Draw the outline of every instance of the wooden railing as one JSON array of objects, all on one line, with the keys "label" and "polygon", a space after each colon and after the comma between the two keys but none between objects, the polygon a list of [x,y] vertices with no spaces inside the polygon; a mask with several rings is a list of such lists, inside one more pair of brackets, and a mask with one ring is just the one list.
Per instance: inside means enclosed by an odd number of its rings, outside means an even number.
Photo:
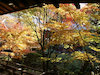
[{"label": "wooden railing", "polygon": [[[13,63],[8,61],[2,60],[0,60],[0,64],[2,68],[3,66],[4,70],[10,70],[9,73],[11,70],[11,74],[14,75],[39,75],[41,74],[36,74],[35,71],[39,71],[35,69],[34,71],[34,68],[21,64],[17,63]],[[32,72],[28,72],[29,68]],[[43,71],[39,72],[42,73],[42,72]],[[15,73],[19,72],[18,73],[18,74]],[[14,65],[15,65],[15,66],[14,67]],[[16,68],[16,66],[17,66],[17,67]]]}]

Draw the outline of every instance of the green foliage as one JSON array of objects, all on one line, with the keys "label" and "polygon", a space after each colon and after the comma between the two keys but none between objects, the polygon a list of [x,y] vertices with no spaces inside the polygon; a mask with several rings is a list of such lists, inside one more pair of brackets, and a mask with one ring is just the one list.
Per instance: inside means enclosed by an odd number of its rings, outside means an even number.
[{"label": "green foliage", "polygon": [[41,67],[41,63],[40,58],[41,54],[35,53],[31,53],[27,54],[23,61],[24,61],[24,64],[28,66],[36,68],[34,67]]},{"label": "green foliage", "polygon": [[[16,33],[20,30],[14,31],[12,30],[13,35],[17,34],[14,38],[11,38],[14,36],[10,35],[9,38],[8,36],[9,33],[5,32],[1,32],[0,36],[4,35],[3,36],[4,37],[5,36],[6,40],[8,39],[8,41],[11,41],[11,46],[17,39],[17,44],[19,45],[15,48],[20,48],[21,46],[20,54],[21,56],[24,52],[28,54],[23,58],[18,61],[28,66],[40,69],[44,68],[43,69],[43,71],[47,72],[48,71],[52,71],[52,70],[58,73],[58,71],[60,75],[64,75],[64,73],[69,74],[76,75],[80,75],[83,73],[91,71],[91,64],[94,68],[95,63],[100,63],[100,59],[98,58],[100,54],[98,53],[98,57],[94,54],[92,54],[92,50],[96,52],[98,52],[100,52],[100,36],[98,32],[100,31],[100,25],[99,27],[100,19],[99,15],[100,13],[98,7],[100,5],[96,4],[87,4],[87,7],[82,9],[76,9],[74,5],[72,4],[60,4],[60,6],[58,9],[56,8],[52,5],[47,5],[41,8],[39,7],[34,8],[26,10],[24,10],[20,12],[12,14],[18,18],[19,22],[21,22],[27,29],[18,34],[19,33]],[[37,44],[40,49],[37,51],[32,51],[35,53],[29,53],[29,51],[27,50],[23,50],[24,48],[26,49],[28,48],[29,49],[33,48],[33,45],[36,49]],[[23,44],[22,46],[22,41],[24,45],[25,44],[26,39],[27,41],[27,45],[30,45],[26,48]],[[18,50],[14,48],[15,47],[15,44],[14,47],[12,46],[10,47],[15,49],[12,51],[15,51],[17,53]],[[8,42],[6,46],[9,48],[10,43]],[[17,36],[21,35],[19,39],[19,41],[16,37]],[[84,27],[87,29],[82,29],[79,27]],[[71,26],[73,26],[74,23],[76,26],[75,28]],[[63,48],[59,48],[62,44]],[[64,23],[63,19],[67,20]],[[7,34],[6,37],[4,34],[4,33]],[[13,42],[11,39],[15,39]],[[49,11],[52,11],[50,14]],[[93,31],[93,32],[91,31],[92,29]],[[86,67],[85,68],[85,69],[82,68]],[[83,71],[83,72],[81,71],[82,69]],[[39,22],[41,21],[42,23]],[[37,24],[36,22],[37,20]],[[63,20],[63,24],[62,22]]]}]

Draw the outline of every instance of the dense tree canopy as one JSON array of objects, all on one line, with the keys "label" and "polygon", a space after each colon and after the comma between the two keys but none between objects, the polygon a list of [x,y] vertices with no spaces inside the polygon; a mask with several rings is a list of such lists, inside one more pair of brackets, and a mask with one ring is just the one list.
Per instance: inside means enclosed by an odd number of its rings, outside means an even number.
[{"label": "dense tree canopy", "polygon": [[[86,61],[93,65],[94,65],[94,62],[99,63],[100,63],[100,59],[96,57],[99,57],[94,53],[96,52],[99,56],[100,48],[100,23],[99,25],[100,19],[100,5],[95,3],[93,4],[90,3],[81,9],[77,9],[74,4],[61,4],[60,3],[59,8],[57,8],[51,4],[50,5],[46,5],[42,7],[38,7],[25,10],[10,14],[10,15],[14,17],[15,18],[10,19],[6,16],[0,16],[2,17],[0,21],[0,41],[1,47],[0,45],[0,50],[4,50],[9,49],[13,51],[15,55],[13,56],[16,58],[21,58],[21,56],[25,55],[25,54],[33,52],[41,54],[40,60],[42,60],[43,65],[43,69],[44,71],[48,69],[48,63],[54,63],[52,64],[59,63],[67,63],[72,62],[75,60],[79,60],[83,62],[84,65]],[[35,51],[30,51],[34,48],[38,50]],[[5,22],[1,21],[4,20],[6,17],[6,21]],[[94,30],[93,32],[91,31]]]}]

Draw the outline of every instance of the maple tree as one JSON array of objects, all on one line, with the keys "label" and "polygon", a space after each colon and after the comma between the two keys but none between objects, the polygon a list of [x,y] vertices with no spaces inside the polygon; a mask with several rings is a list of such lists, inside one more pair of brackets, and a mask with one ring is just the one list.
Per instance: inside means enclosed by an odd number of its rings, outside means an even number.
[{"label": "maple tree", "polygon": [[[51,19],[50,23],[44,24],[44,26],[52,32],[53,32],[51,37],[50,37],[48,45],[50,46],[51,45],[64,44],[65,46],[67,45],[68,47],[67,48],[71,47],[69,48],[73,51],[73,55],[75,53],[75,59],[83,60],[85,61],[89,61],[91,64],[93,61],[97,61],[95,62],[100,63],[100,61],[96,58],[90,54],[86,52],[88,51],[89,50],[87,50],[83,47],[90,45],[90,41],[93,42],[94,40],[94,38],[98,38],[99,40],[99,34],[95,33],[92,33],[89,31],[90,27],[89,27],[91,24],[89,22],[90,17],[86,13],[85,11],[81,11],[81,10],[75,8],[74,5],[70,4],[66,5],[65,4],[61,4],[59,8],[57,10],[53,5],[49,5],[45,6],[45,7],[50,9],[56,12],[57,13],[58,13],[63,17],[64,17],[68,20],[66,21],[63,23],[62,23],[58,21],[52,21]],[[82,47],[83,49],[80,50],[83,51],[86,53],[84,53],[76,52],[75,49],[76,48],[78,47]],[[88,46],[95,51],[99,51],[100,50],[94,47]],[[52,62],[52,59],[48,58],[41,58],[44,59],[46,61],[51,60]],[[73,27],[69,30],[68,26],[69,27],[71,27],[73,24],[77,26],[75,27]],[[97,37],[92,36],[92,35],[96,35]],[[79,56],[76,57],[76,55],[77,55]],[[83,28],[84,26],[85,28],[85,29]],[[65,17],[69,17],[67,18]],[[47,46],[46,48],[48,48]],[[85,54],[87,55],[84,55]]]},{"label": "maple tree", "polygon": [[[62,10],[66,11],[63,13],[68,13],[72,20],[69,21],[72,21],[75,25],[76,23],[76,27],[75,28],[71,30],[72,29],[68,30],[67,28],[71,25],[68,26],[69,23],[67,22],[62,23],[53,21],[50,22],[52,23],[46,23],[48,24],[44,25],[45,27],[50,29],[50,30],[54,32],[53,36],[51,37],[59,38],[57,39],[56,38],[52,43],[53,45],[53,43],[57,44],[61,44],[65,42],[65,43],[70,44],[74,43],[75,41],[76,44],[75,40],[72,39],[77,39],[77,40],[79,44],[79,45],[83,45],[81,44],[87,42],[84,40],[88,38],[85,38],[87,34],[89,40],[89,38],[92,38],[94,37],[90,35],[93,34],[97,35],[99,34],[92,33],[88,31],[88,30],[90,23],[88,22],[89,18],[87,14],[84,12],[80,12],[82,11],[78,10],[74,7],[75,8],[71,7],[72,5],[71,4],[66,6],[69,8],[64,8],[67,7],[63,4],[60,5],[62,6],[57,9],[54,9],[58,11],[59,11],[60,8],[60,11]],[[81,29],[80,26],[84,26],[87,28],[85,29]],[[58,39],[60,39],[60,38],[63,40],[59,40]],[[73,9],[73,10],[70,9],[74,8]],[[61,36],[62,36],[64,37],[62,38]],[[68,42],[65,41],[69,40],[68,41]],[[57,40],[58,40],[58,41],[57,43]],[[72,42],[73,40],[74,42]],[[76,13],[75,11],[76,10]],[[79,29],[76,29],[77,28]],[[53,41],[53,38],[52,39]],[[62,41],[64,42],[61,42]]]},{"label": "maple tree", "polygon": [[[100,10],[96,7],[98,7],[98,5],[96,5],[95,9],[94,6],[90,4],[91,5],[87,5],[87,7],[82,9],[75,9],[77,8],[73,5],[75,4],[60,4],[58,9],[52,5],[46,5],[40,8],[40,7],[33,8],[12,14],[13,16],[17,17],[18,21],[16,24],[12,19],[11,21],[15,24],[10,24],[15,26],[12,26],[7,30],[3,24],[0,24],[5,28],[1,29],[0,35],[2,44],[2,45],[0,48],[0,50],[9,49],[10,49],[17,55],[14,57],[20,57],[26,53],[30,53],[30,49],[36,47],[34,48],[39,48],[40,54],[42,55],[40,59],[43,61],[43,69],[44,71],[48,71],[48,64],[51,63],[61,63],[65,62],[66,63],[71,62],[74,60],[80,60],[84,62],[86,61],[92,64],[93,64],[94,61],[98,63],[100,63],[99,59],[94,56],[90,53],[87,52],[90,50],[86,49],[86,46],[95,51],[99,53],[100,49],[95,47],[92,45],[90,44],[94,41],[98,43],[100,43],[100,38],[98,33],[94,32],[95,33],[90,32],[91,25],[90,20],[90,15],[98,19],[100,18],[96,16],[98,15],[89,14],[87,13],[92,13]],[[68,58],[64,59],[61,57],[59,57],[60,53],[59,52],[58,54],[56,49],[54,49],[55,46],[55,48],[59,46],[63,44],[65,52],[68,52],[72,55],[68,55],[71,59],[70,60],[66,59]],[[62,54],[63,57],[63,55],[67,56],[68,53],[65,53],[66,54]],[[80,50],[76,51],[79,46]],[[92,7],[94,11],[92,12],[91,7]],[[63,49],[59,50],[62,51],[62,50]],[[56,50],[56,52],[54,52],[55,50]],[[90,7],[89,9],[87,8]],[[22,27],[21,25],[22,23]]]},{"label": "maple tree", "polygon": [[[17,23],[13,22],[13,25],[15,23],[14,27],[10,26],[12,27],[6,29],[4,28],[5,29],[0,29],[0,36],[1,40],[0,40],[2,44],[0,48],[0,50],[10,50],[8,49],[12,50],[15,55],[14,57],[18,58],[16,57],[20,58],[21,58],[21,57],[23,54],[31,52],[30,50],[33,46],[34,48],[34,43],[36,47],[36,44],[38,48],[39,48],[38,44],[34,35],[35,35],[32,31],[32,29],[28,27],[26,28],[24,25],[23,27],[19,24],[21,23]],[[9,22],[8,20],[8,24],[9,26]]]}]

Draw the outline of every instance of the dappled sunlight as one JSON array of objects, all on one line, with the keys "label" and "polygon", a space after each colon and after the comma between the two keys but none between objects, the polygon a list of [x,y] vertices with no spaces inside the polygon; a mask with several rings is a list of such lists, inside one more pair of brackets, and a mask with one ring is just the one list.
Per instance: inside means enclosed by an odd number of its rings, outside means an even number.
[{"label": "dappled sunlight", "polygon": [[[15,12],[9,14],[3,15],[0,16],[0,54],[1,64],[5,64],[12,65],[16,67],[16,63],[18,64],[24,65],[24,67],[20,69],[25,69],[25,71],[28,71],[32,73],[33,73],[33,67],[39,74],[37,75],[44,75],[43,73],[45,73],[45,75],[72,75],[84,75],[84,73],[88,75],[92,72],[99,75],[99,73],[100,67],[99,68],[99,70],[97,70],[97,66],[100,66],[100,13],[100,4],[94,3],[80,3],[80,9],[77,9],[76,5],[74,3],[66,4],[61,3],[60,5],[59,3],[59,8],[57,8],[52,4],[43,4],[45,5],[41,7],[37,7],[26,9],[21,11]],[[25,66],[27,66],[32,68],[27,68],[27,70]],[[15,63],[15,65],[11,64],[9,63]]]}]

